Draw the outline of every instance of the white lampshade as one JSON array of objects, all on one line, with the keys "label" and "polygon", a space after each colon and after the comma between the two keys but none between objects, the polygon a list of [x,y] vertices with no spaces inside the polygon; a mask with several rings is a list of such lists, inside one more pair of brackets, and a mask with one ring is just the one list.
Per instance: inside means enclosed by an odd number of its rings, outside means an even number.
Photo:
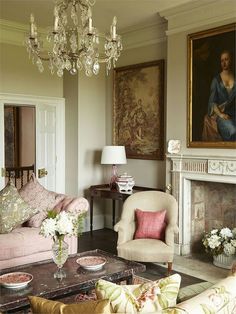
[{"label": "white lampshade", "polygon": [[123,146],[106,146],[103,148],[101,160],[101,164],[115,164],[113,165],[121,164],[125,164],[127,163],[126,156],[125,147]]}]

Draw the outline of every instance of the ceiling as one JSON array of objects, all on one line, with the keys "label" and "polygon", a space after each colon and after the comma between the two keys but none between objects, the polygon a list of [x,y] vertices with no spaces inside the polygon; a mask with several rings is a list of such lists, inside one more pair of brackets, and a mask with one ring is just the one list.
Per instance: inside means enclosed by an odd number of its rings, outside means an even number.
[{"label": "ceiling", "polygon": [[[167,9],[175,7],[188,2],[195,1],[193,0],[97,0],[92,10],[93,16],[93,23],[100,31],[104,32],[109,30],[109,25],[111,24],[113,16],[116,15],[118,20],[118,30],[126,31],[124,29],[157,23],[160,18],[158,12]],[[0,0],[0,18],[3,19],[25,24],[29,22],[30,13],[34,13],[36,22],[39,27],[45,27],[53,25],[53,16],[54,0]]]}]

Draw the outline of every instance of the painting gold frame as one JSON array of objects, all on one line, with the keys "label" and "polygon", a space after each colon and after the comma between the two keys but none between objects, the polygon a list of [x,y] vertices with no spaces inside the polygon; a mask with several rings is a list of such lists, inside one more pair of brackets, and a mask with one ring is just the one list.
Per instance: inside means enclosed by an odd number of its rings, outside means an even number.
[{"label": "painting gold frame", "polygon": [[113,93],[114,97],[113,106],[113,144],[125,146],[127,158],[138,159],[163,160],[164,156],[164,67],[164,59],[155,61],[121,67],[114,70],[114,80]]},{"label": "painting gold frame", "polygon": [[[223,70],[221,63],[223,53],[226,53],[230,59],[230,73],[233,73],[235,68],[235,59],[234,61],[236,42],[236,23],[230,24],[188,35],[188,116],[187,118],[188,122],[187,143],[188,147],[205,148],[236,148],[236,142],[234,135],[230,138],[223,132],[213,104],[212,110],[211,108],[212,98],[220,110],[217,114],[226,113],[226,108],[231,110],[228,116],[233,127],[236,128],[236,118],[235,99],[236,83],[234,75],[234,85],[229,87],[233,89],[228,92],[230,105],[220,106],[221,104],[217,104],[217,97],[214,93],[214,79],[219,78],[219,84],[223,84],[220,77]],[[234,93],[234,97],[230,93]]]}]

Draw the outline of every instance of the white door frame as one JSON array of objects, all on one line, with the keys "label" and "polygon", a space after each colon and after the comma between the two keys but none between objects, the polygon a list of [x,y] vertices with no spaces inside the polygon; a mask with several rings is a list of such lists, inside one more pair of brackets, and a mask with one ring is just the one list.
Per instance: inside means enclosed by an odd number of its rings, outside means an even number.
[{"label": "white door frame", "polygon": [[[37,113],[37,108],[43,105],[54,106],[56,110],[56,174],[56,192],[65,193],[65,99],[63,98],[50,97],[16,94],[0,93],[0,170],[4,167],[5,163],[4,134],[4,105],[32,106],[35,106]],[[5,178],[1,176],[0,172],[0,189],[4,187],[5,183]],[[36,118],[36,128],[37,126],[37,116]],[[36,140],[36,146],[37,144],[37,138]],[[37,163],[36,168],[37,170]]]}]

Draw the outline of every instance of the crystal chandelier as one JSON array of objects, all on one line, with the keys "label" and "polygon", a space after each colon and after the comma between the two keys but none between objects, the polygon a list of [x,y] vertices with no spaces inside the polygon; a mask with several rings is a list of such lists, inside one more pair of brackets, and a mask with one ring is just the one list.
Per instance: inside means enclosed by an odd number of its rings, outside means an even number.
[{"label": "crystal chandelier", "polygon": [[[33,63],[36,63],[40,72],[44,71],[43,61],[48,61],[50,70],[52,74],[56,71],[58,76],[62,78],[64,69],[75,75],[78,70],[84,69],[86,76],[98,75],[101,63],[106,63],[106,68],[107,72],[114,66],[120,55],[122,48],[121,37],[117,34],[116,29],[117,20],[114,16],[109,34],[99,34],[97,29],[93,26],[91,6],[96,2],[91,0],[56,0],[54,10],[54,25],[52,30],[47,34],[47,40],[52,46],[51,51],[43,51],[43,44],[38,35],[36,24],[32,13],[30,17],[30,32],[26,39],[26,46]],[[103,55],[99,53],[99,43],[101,36],[105,42]],[[81,23],[79,24],[78,12],[80,12]],[[66,15],[69,10],[70,14]]]}]

